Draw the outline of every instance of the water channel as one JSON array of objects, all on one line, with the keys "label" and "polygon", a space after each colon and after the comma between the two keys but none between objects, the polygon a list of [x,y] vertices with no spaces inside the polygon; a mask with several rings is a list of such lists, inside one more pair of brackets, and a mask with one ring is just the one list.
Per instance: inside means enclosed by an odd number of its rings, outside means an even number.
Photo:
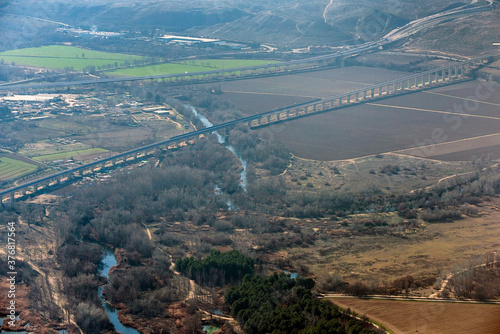
[{"label": "water channel", "polygon": [[[243,169],[240,175],[240,184],[243,190],[246,192],[247,180],[247,161],[243,159],[232,145],[226,143],[225,138],[218,133],[217,131],[213,131],[217,138],[218,142],[226,147],[240,162]],[[196,108],[190,105],[185,105],[185,107],[189,108],[193,113],[202,123],[206,128],[212,127],[213,125],[205,116],[197,111]]]},{"label": "water channel", "polygon": [[[135,329],[124,325],[119,321],[118,316],[118,311],[114,308],[107,302],[102,294],[103,286],[100,286],[98,290],[99,297],[109,319],[115,328],[115,330],[123,334],[139,334],[139,332]],[[109,248],[105,246],[104,257],[101,262],[101,269],[99,270],[99,274],[109,280],[109,270],[118,263],[114,255],[114,252]]]},{"label": "water channel", "polygon": [[[119,321],[117,311],[106,300],[102,294],[103,286],[98,289],[98,293],[102,304],[110,321],[114,326],[116,331],[120,332],[123,334],[139,334],[139,332],[133,328],[124,325]],[[226,143],[225,139],[216,131],[212,132],[216,135],[218,142],[226,147],[240,162],[243,169],[240,175],[240,185],[246,193],[247,177],[247,162],[241,157],[233,146]],[[101,262],[101,269],[99,270],[99,274],[109,280],[109,272],[111,268],[117,264],[113,251],[109,248],[105,246],[104,257]],[[193,106],[185,105],[186,107],[190,109],[193,113],[202,123],[207,128],[214,126],[207,118],[196,110]],[[215,327],[207,326],[204,329],[207,333],[219,329]],[[228,208],[232,210],[234,206],[229,198],[227,201]],[[214,190],[221,195],[221,190],[217,185]]]},{"label": "water channel", "polygon": [[[8,321],[11,321],[10,317],[0,317],[0,332],[3,334],[25,334],[28,332],[24,331],[19,331],[15,332],[11,331],[1,330],[1,328],[3,325],[4,320],[8,319]],[[19,316],[17,314],[15,317],[16,324],[18,324],[18,320],[20,320]],[[29,326],[28,324],[27,326]]]}]

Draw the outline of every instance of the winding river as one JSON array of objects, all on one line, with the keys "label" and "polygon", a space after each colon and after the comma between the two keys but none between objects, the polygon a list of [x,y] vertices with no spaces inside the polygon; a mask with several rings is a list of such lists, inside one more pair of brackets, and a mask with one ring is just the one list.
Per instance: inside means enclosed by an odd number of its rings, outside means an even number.
[{"label": "winding river", "polygon": [[[139,332],[133,328],[124,325],[119,321],[118,317],[117,310],[112,307],[105,299],[102,293],[104,286],[98,288],[98,293],[102,304],[110,321],[114,326],[115,330],[123,334],[139,334]],[[101,262],[101,269],[99,270],[99,274],[109,280],[109,270],[118,263],[114,255],[114,252],[109,248],[105,246],[104,257]]]},{"label": "winding river", "polygon": [[[139,334],[139,332],[133,328],[124,325],[119,321],[117,311],[106,300],[102,294],[104,286],[100,286],[98,290],[99,297],[109,319],[114,326],[116,331],[120,332],[123,334]],[[247,179],[247,162],[243,159],[232,145],[227,144],[223,136],[222,136],[216,131],[212,132],[216,135],[218,142],[226,147],[240,162],[243,169],[240,175],[240,185],[246,193]],[[105,247],[104,256],[101,262],[101,269],[99,270],[99,274],[109,280],[109,270],[118,263],[111,248]],[[184,105],[190,109],[193,113],[202,123],[207,128],[214,126],[205,116],[200,113],[191,105]],[[229,209],[234,209],[234,208],[230,199],[228,199],[227,204]],[[217,185],[215,191],[220,193],[222,191]]]},{"label": "winding river", "polygon": [[[247,179],[247,161],[243,159],[232,145],[226,143],[225,138],[218,133],[217,131],[213,131],[217,138],[218,142],[226,147],[240,162],[243,169],[240,175],[240,185],[246,193]],[[213,125],[205,116],[197,111],[196,108],[190,105],[185,105],[185,107],[189,108],[192,112],[202,123],[206,128],[212,127]]]}]

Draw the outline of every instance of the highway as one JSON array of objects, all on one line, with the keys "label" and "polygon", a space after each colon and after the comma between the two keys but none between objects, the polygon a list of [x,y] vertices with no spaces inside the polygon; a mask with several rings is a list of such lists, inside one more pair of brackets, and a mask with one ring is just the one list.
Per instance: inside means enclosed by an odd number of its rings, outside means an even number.
[{"label": "highway", "polygon": [[445,11],[412,21],[401,28],[394,29],[382,39],[392,42],[408,37],[419,31],[426,29],[445,20],[451,19],[458,16],[468,15],[469,14],[491,10],[490,5],[478,6],[473,4],[464,5],[451,9]]},{"label": "highway", "polygon": [[408,37],[413,34],[424,29],[431,27],[445,20],[474,13],[491,10],[491,6],[487,5],[480,6],[473,4],[469,4],[445,11],[412,21],[404,26],[393,30],[378,41],[367,42],[355,46],[349,47],[345,50],[326,55],[291,61],[230,69],[226,69],[210,71],[193,72],[177,74],[153,75],[133,77],[106,78],[34,84],[7,84],[0,87],[0,91],[8,91],[20,89],[43,89],[70,86],[88,85],[104,83],[135,81],[145,80],[166,79],[182,80],[188,78],[201,77],[208,78],[212,77],[223,76],[222,80],[231,80],[231,74],[238,74],[238,78],[246,77],[240,72],[252,72],[247,76],[263,75],[271,69],[278,69],[288,68],[288,71],[293,71],[293,67],[304,65],[312,65],[324,61],[329,61],[341,57],[346,57],[377,50],[386,45]]}]

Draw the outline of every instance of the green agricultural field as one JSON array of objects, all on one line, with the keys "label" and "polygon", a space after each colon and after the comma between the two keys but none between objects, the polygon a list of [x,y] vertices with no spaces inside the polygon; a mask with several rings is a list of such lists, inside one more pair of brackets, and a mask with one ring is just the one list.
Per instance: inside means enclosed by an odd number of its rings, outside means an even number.
[{"label": "green agricultural field", "polygon": [[13,159],[5,157],[0,157],[0,181],[5,181],[20,177],[27,174],[31,173],[37,170],[38,167],[36,165]]},{"label": "green agricultural field", "polygon": [[108,75],[114,77],[127,77],[155,75],[159,75],[176,74],[196,72],[210,71],[224,69],[228,69],[252,66],[264,65],[270,63],[275,63],[265,60],[252,60],[230,59],[206,59],[202,60],[193,60],[176,63],[169,63],[145,66],[104,72]]},{"label": "green agricultural field", "polygon": [[58,69],[63,69],[67,67],[71,67],[76,70],[80,70],[90,65],[96,66],[105,66],[109,64],[115,66],[115,63],[122,65],[126,60],[130,61],[144,59],[140,56],[116,53],[111,53],[84,49],[71,46],[56,45],[33,48],[29,48],[5,51],[0,53],[0,59],[4,59],[4,63],[11,64],[13,61],[17,65],[31,66]]},{"label": "green agricultural field", "polygon": [[88,133],[92,133],[96,130],[92,127],[87,125],[78,124],[78,123],[56,118],[57,119],[47,119],[41,120],[38,124],[39,128],[47,129],[60,132],[63,135],[82,135]]},{"label": "green agricultural field", "polygon": [[56,145],[42,149],[19,150],[17,153],[24,156],[30,157],[49,155],[61,153],[74,151],[83,150],[91,148],[91,147],[85,144],[81,143],[77,143],[73,144],[61,145]]},{"label": "green agricultural field", "polygon": [[108,152],[109,151],[104,149],[98,148],[92,148],[90,149],[78,150],[74,151],[64,152],[53,154],[34,157],[34,160],[41,161],[51,161],[65,159],[73,158],[78,160],[86,156]]}]

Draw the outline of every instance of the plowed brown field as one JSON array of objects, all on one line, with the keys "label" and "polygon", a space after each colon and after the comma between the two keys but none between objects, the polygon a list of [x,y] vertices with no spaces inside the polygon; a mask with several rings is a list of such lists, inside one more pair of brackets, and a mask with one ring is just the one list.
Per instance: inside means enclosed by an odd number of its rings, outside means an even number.
[{"label": "plowed brown field", "polygon": [[335,298],[330,300],[343,308],[349,308],[359,314],[364,315],[393,332],[399,334],[415,333],[436,334],[493,334],[500,333],[500,305],[454,303],[432,302],[396,301],[386,300],[370,300],[342,298]]}]

